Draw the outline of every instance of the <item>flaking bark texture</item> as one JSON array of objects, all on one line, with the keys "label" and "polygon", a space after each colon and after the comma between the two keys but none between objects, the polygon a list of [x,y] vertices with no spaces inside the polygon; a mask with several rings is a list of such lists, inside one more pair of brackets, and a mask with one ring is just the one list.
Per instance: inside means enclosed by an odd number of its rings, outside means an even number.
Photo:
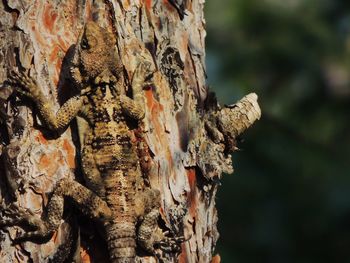
[{"label": "flaking bark texture", "polygon": [[[55,102],[56,108],[70,96],[73,85],[68,73],[72,50],[86,21],[94,20],[114,33],[117,40],[117,47],[124,69],[124,80],[127,86],[138,63],[144,60],[153,61],[155,68],[153,88],[143,91],[146,115],[139,135],[145,143],[144,160],[140,160],[145,169],[152,188],[160,190],[162,198],[161,211],[162,220],[176,237],[185,237],[180,254],[167,256],[168,262],[219,262],[219,257],[213,257],[215,244],[219,236],[216,225],[218,219],[215,204],[215,197],[221,172],[233,172],[230,153],[235,149],[234,137],[241,133],[260,117],[260,110],[256,102],[256,96],[251,94],[239,103],[230,107],[221,108],[208,92],[205,83],[205,56],[204,41],[205,35],[203,11],[204,0],[182,1],[158,0],[131,1],[125,0],[86,1],[66,0],[5,0],[0,3],[0,104],[1,131],[0,200],[4,207],[12,203],[41,215],[45,209],[49,196],[57,181],[63,178],[73,178],[83,184],[78,159],[79,141],[75,122],[59,137],[42,128],[34,106],[29,100],[19,99],[6,83],[9,71],[15,68],[30,71],[48,97]],[[82,218],[74,207],[67,207],[61,226],[50,240],[35,242],[25,242],[15,245],[11,242],[18,231],[26,231],[18,227],[8,227],[0,231],[0,262],[54,262],[62,253],[66,254],[68,262],[106,262],[106,249],[92,223]],[[139,255],[142,262],[156,262],[155,258],[140,251]]]}]

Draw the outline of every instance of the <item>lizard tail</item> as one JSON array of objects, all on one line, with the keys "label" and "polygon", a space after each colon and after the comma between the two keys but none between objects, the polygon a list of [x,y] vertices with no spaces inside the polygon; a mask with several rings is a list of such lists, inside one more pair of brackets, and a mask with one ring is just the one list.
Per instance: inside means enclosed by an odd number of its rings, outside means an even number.
[{"label": "lizard tail", "polygon": [[134,263],[136,254],[135,247],[136,249],[136,232],[134,223],[120,222],[112,222],[106,226],[107,242],[109,252],[111,261],[111,263]]}]

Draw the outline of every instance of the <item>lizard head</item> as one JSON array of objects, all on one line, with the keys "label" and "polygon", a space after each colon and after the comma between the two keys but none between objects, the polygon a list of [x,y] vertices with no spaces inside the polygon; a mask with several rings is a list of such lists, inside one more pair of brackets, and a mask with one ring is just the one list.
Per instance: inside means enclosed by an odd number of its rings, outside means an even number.
[{"label": "lizard head", "polygon": [[[100,27],[97,23],[90,21],[86,23],[86,24],[76,46],[76,54],[73,62],[74,66],[72,71],[73,73],[73,77],[80,82],[94,82],[97,77],[102,78],[106,82],[114,81],[118,76],[121,69],[121,65],[117,51],[115,47],[116,41],[114,35],[105,28]],[[79,77],[75,76],[79,74]]]}]

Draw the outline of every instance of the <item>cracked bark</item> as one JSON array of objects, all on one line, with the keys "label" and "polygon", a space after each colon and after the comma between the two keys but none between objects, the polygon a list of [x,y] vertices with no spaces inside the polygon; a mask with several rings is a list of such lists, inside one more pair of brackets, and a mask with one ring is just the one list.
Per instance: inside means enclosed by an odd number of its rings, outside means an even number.
[{"label": "cracked bark", "polygon": [[[12,95],[12,88],[6,85],[7,73],[15,67],[22,69],[32,69],[39,84],[50,99],[57,101],[56,108],[70,95],[70,84],[67,75],[67,65],[71,51],[85,22],[95,18],[99,23],[113,31],[117,39],[117,46],[124,68],[125,83],[129,83],[138,62],[146,58],[154,62],[157,70],[154,76],[155,84],[153,89],[145,91],[146,116],[144,121],[143,136],[150,150],[151,162],[148,175],[152,187],[160,190],[162,194],[161,214],[168,228],[178,236],[184,235],[188,240],[182,244],[182,254],[168,258],[168,262],[218,262],[220,258],[212,255],[219,235],[216,228],[217,216],[215,205],[215,195],[222,172],[232,173],[232,166],[229,152],[235,149],[234,137],[241,133],[260,117],[260,111],[254,95],[250,95],[234,106],[221,108],[208,92],[205,82],[205,58],[204,39],[205,35],[203,11],[204,0],[182,1],[162,1],[158,0],[130,1],[125,0],[75,1],[4,0],[0,4],[0,104],[1,131],[0,200],[4,205],[14,202],[19,206],[30,209],[39,215],[44,211],[48,196],[57,181],[64,177],[71,177],[81,181],[76,150],[79,144],[74,123],[60,136],[47,135],[40,125],[40,120],[30,102],[21,100]],[[53,257],[65,252],[65,245],[71,245],[70,252],[77,262],[104,262],[105,250],[90,222],[79,219],[80,225],[76,221],[76,209],[68,210],[57,233],[49,241],[40,243],[25,242],[16,247],[11,241],[18,231],[23,231],[18,227],[9,227],[0,231],[0,262],[54,262]],[[141,257],[142,262],[156,262],[153,257],[145,255]]]}]

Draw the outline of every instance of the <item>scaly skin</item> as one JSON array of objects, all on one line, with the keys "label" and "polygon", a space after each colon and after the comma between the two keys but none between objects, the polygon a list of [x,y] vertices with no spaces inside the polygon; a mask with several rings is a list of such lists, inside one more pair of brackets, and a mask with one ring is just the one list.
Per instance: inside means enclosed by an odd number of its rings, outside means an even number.
[{"label": "scaly skin", "polygon": [[[132,130],[144,116],[142,101],[142,90],[145,85],[150,85],[145,80],[147,76],[151,74],[149,64],[141,63],[135,71],[132,82],[133,98],[126,96],[124,88],[119,81],[121,67],[118,63],[118,56],[114,48],[115,44],[114,36],[105,29],[100,27],[95,22],[88,22],[77,46],[72,73],[74,78],[81,86],[80,94],[69,99],[59,110],[55,115],[51,110],[53,106],[44,96],[34,80],[23,73],[13,73],[9,80],[12,85],[17,87],[18,92],[31,98],[35,103],[46,126],[52,130],[63,131],[69,124],[72,119],[78,115],[86,120],[89,126],[85,136],[81,154],[82,169],[85,176],[86,188],[75,181],[64,179],[60,181],[54,191],[47,208],[47,217],[39,219],[32,215],[24,212],[18,212],[17,219],[2,221],[3,225],[15,225],[22,221],[26,221],[37,229],[21,236],[17,240],[25,240],[32,237],[46,237],[52,234],[59,226],[63,211],[64,198],[69,197],[84,214],[103,223],[105,231],[111,262],[118,263],[135,262],[137,241],[146,250],[154,254],[154,245],[157,244],[164,248],[175,245],[158,226],[160,200],[159,191],[146,188],[143,181],[136,149],[136,141]],[[145,219],[141,222],[138,232],[136,228],[137,222],[141,217]]]}]

